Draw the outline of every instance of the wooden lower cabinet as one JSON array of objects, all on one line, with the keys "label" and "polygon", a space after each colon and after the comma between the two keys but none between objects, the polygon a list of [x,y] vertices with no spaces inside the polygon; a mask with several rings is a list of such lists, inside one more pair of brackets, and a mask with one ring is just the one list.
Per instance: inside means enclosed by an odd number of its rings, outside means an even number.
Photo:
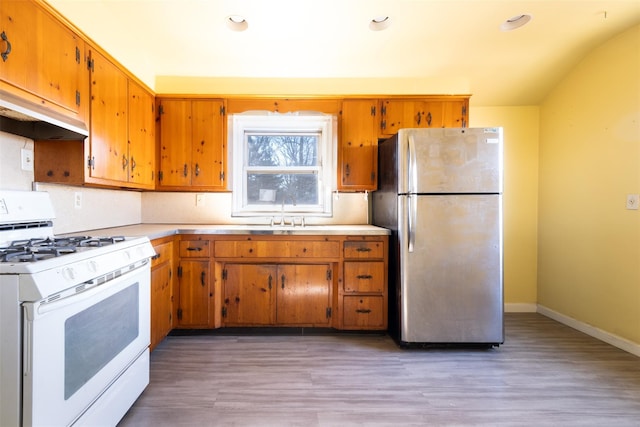
[{"label": "wooden lower cabinet", "polygon": [[344,268],[342,285],[339,290],[339,300],[341,325],[341,329],[358,330],[368,329],[375,330],[383,330],[387,328],[388,298],[387,283],[388,258],[387,254],[388,236],[364,236],[360,237],[350,236],[343,243]]},{"label": "wooden lower cabinet", "polygon": [[178,287],[175,310],[176,328],[212,328],[216,327],[215,303],[214,283],[212,279],[212,263],[210,259],[210,241],[197,237],[179,241],[179,261],[177,274]]},{"label": "wooden lower cabinet", "polygon": [[151,262],[151,292],[150,349],[153,350],[167,335],[171,330],[173,326],[173,303],[174,251],[173,237],[151,241],[156,253]]},{"label": "wooden lower cabinet", "polygon": [[223,304],[222,313],[224,325],[229,326],[294,326],[329,327],[331,322],[331,294],[333,273],[331,264],[244,264],[228,263],[223,266]]}]

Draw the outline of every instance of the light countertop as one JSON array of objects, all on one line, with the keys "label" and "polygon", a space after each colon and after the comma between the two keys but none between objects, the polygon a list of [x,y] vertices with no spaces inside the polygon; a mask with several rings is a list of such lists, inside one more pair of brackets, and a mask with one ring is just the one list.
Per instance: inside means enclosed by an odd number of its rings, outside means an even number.
[{"label": "light countertop", "polygon": [[266,225],[206,224],[136,224],[124,226],[91,230],[87,230],[80,233],[68,233],[72,234],[84,234],[94,236],[125,236],[129,237],[146,236],[151,240],[177,234],[240,234],[273,235],[386,235],[390,234],[389,230],[371,225],[328,225],[284,226],[276,225],[272,226]]}]

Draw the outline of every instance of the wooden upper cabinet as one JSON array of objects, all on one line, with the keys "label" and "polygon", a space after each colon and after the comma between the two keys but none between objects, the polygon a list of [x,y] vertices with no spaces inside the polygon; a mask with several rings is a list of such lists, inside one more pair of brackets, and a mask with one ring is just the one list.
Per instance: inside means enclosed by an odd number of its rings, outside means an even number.
[{"label": "wooden upper cabinet", "polygon": [[153,188],[155,180],[155,97],[134,81],[128,80],[128,148],[129,160],[128,164],[129,182],[137,184],[144,188]]},{"label": "wooden upper cabinet", "polygon": [[449,97],[399,98],[385,99],[381,101],[381,116],[379,137],[384,138],[389,137],[397,133],[400,128],[430,128],[453,127],[466,127],[468,122],[468,96],[451,96]]},{"label": "wooden upper cabinet", "polygon": [[379,116],[378,99],[349,99],[342,102],[341,128],[338,152],[338,182],[339,190],[346,191],[354,191],[375,190],[377,185],[377,140]]},{"label": "wooden upper cabinet", "polygon": [[91,86],[91,111],[89,176],[93,178],[127,182],[128,178],[128,103],[127,91],[128,87],[128,80],[123,71],[94,49],[90,54]]},{"label": "wooden upper cabinet", "polygon": [[222,100],[159,99],[158,110],[160,125],[159,152],[159,166],[158,187],[167,189],[198,190],[226,190],[226,142],[224,136],[224,105]]},{"label": "wooden upper cabinet", "polygon": [[18,0],[1,0],[0,5],[0,52],[1,56],[0,65],[0,91],[32,101],[40,108],[48,108],[58,113],[83,121],[88,115],[88,78],[86,74],[85,47],[83,40],[44,9],[42,5],[30,1]]}]

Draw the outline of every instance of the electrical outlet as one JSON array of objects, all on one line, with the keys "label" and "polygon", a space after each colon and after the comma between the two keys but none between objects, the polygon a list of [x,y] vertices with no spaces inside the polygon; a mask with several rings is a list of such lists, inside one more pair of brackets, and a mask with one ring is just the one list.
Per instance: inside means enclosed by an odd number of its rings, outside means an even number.
[{"label": "electrical outlet", "polygon": [[205,205],[205,201],[204,194],[202,194],[198,193],[200,194],[196,194],[196,205],[197,207],[201,207]]},{"label": "electrical outlet", "polygon": [[82,193],[80,192],[75,192],[74,195],[74,207],[77,209],[81,209],[82,207]]},{"label": "electrical outlet", "polygon": [[21,148],[21,169],[24,171],[33,171],[34,168],[33,163],[33,150],[23,148],[22,150]]},{"label": "electrical outlet", "polygon": [[639,209],[640,195],[638,194],[627,194],[626,205],[626,209],[631,210],[637,210]]}]

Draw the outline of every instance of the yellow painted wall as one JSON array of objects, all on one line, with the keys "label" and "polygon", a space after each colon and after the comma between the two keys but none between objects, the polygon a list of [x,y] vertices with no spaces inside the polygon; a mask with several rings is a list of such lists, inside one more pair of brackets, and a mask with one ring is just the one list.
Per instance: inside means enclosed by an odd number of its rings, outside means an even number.
[{"label": "yellow painted wall", "polygon": [[548,96],[540,108],[540,142],[538,300],[540,305],[635,343],[640,343],[640,210],[625,210],[626,194],[640,192],[640,26],[636,26],[607,42],[584,58]]},{"label": "yellow painted wall", "polygon": [[505,303],[512,305],[511,310],[514,304],[528,304],[530,309],[534,309],[537,299],[537,240],[538,154],[539,109],[536,105],[529,107],[470,107],[470,127],[502,126],[504,141],[504,194],[503,198],[504,258],[504,281]]}]

